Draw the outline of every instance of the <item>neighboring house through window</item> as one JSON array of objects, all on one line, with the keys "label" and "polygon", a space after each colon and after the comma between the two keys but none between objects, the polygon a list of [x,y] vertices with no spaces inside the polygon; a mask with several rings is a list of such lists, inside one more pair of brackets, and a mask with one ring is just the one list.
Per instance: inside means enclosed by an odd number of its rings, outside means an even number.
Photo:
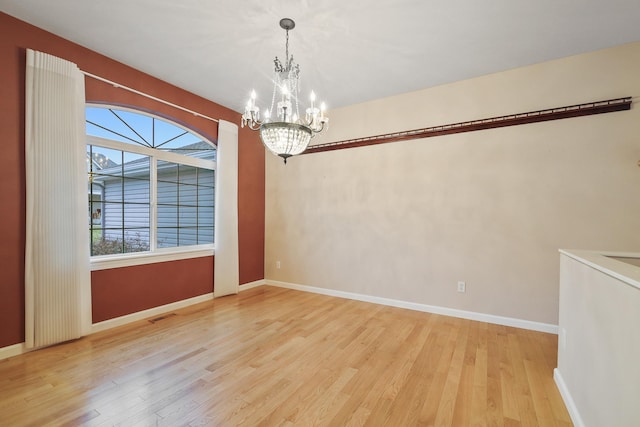
[{"label": "neighboring house through window", "polygon": [[88,205],[92,257],[111,258],[133,253],[155,253],[184,252],[192,249],[213,248],[216,148],[211,142],[184,127],[145,113],[111,107],[87,106],[86,111],[88,190]]}]

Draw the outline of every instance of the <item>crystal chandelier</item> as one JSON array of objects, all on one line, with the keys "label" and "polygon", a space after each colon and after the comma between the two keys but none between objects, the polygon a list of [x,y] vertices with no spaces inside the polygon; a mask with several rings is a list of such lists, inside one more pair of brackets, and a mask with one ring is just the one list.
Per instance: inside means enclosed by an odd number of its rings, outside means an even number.
[{"label": "crystal chandelier", "polygon": [[[276,57],[274,61],[275,71],[272,100],[270,109],[265,109],[263,118],[261,119],[259,109],[256,105],[256,92],[252,91],[251,96],[245,108],[241,123],[242,127],[246,126],[253,130],[259,130],[261,139],[266,147],[273,153],[283,158],[286,165],[287,158],[305,151],[311,139],[323,130],[328,122],[328,117],[325,116],[325,103],[316,108],[316,100],[315,93],[311,91],[310,102],[310,107],[306,109],[304,117],[299,115],[298,101],[300,68],[289,54],[289,31],[295,27],[295,22],[288,18],[282,18],[279,26],[286,31],[285,59],[284,64]],[[275,119],[271,119],[275,108]]]}]

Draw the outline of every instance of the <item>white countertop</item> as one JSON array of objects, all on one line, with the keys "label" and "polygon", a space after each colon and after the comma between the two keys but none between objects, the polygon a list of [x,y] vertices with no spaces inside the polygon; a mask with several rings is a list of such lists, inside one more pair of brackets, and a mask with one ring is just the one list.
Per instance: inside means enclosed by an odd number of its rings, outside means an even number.
[{"label": "white countertop", "polygon": [[610,257],[631,258],[635,258],[640,259],[640,253],[578,250],[569,250],[559,249],[560,253],[585,264],[640,290],[640,266],[633,265]]}]

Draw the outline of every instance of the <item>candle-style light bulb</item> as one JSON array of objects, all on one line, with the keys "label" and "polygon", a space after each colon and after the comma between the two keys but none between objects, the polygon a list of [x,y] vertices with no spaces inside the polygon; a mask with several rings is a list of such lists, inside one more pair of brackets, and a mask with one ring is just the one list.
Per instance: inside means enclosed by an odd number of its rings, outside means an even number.
[{"label": "candle-style light bulb", "polygon": [[316,95],[314,91],[311,91],[310,97],[311,105],[311,109],[313,112],[314,108],[314,103],[316,99]]},{"label": "candle-style light bulb", "polygon": [[249,104],[248,104],[251,111],[255,110],[255,100],[257,95],[256,94],[255,90],[252,90],[250,97]]}]

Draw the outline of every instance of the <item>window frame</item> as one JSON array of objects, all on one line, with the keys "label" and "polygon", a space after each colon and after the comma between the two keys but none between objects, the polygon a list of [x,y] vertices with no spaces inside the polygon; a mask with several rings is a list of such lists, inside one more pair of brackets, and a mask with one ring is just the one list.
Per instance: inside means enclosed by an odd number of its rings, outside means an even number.
[{"label": "window frame", "polygon": [[[149,147],[119,141],[86,134],[85,147],[90,145],[148,156],[150,160],[150,184],[149,251],[90,256],[91,271],[186,259],[215,255],[215,243],[165,248],[157,248],[157,161],[163,161],[201,168],[213,170],[215,175],[217,168],[217,162],[192,156],[174,153]],[[99,108],[111,108],[135,113],[152,117],[168,122],[193,134],[215,147],[211,141],[196,132],[166,118],[133,109],[101,104],[86,104],[86,107]]]}]

